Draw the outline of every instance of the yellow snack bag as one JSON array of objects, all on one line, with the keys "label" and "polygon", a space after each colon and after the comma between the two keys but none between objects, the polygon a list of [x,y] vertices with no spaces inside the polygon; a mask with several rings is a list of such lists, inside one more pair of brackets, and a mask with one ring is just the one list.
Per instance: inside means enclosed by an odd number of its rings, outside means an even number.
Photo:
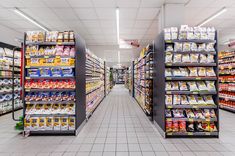
[{"label": "yellow snack bag", "polygon": [[68,117],[61,117],[61,130],[68,130]]},{"label": "yellow snack bag", "polygon": [[53,121],[55,122],[53,122],[54,130],[61,130],[61,122],[60,117],[54,117]]},{"label": "yellow snack bag", "polygon": [[45,130],[53,130],[54,123],[53,122],[53,117],[46,117],[46,123]]},{"label": "yellow snack bag", "polygon": [[31,120],[29,119],[24,118],[24,130],[26,131],[31,129]]},{"label": "yellow snack bag", "polygon": [[39,118],[37,117],[32,117],[30,118],[31,126],[31,130],[33,131],[37,131],[39,128]]},{"label": "yellow snack bag", "polygon": [[75,117],[69,117],[68,121],[69,119],[68,124],[68,129],[71,130],[75,130]]},{"label": "yellow snack bag", "polygon": [[39,130],[45,130],[46,124],[46,123],[45,119],[46,121],[45,117],[40,117],[39,120]]}]

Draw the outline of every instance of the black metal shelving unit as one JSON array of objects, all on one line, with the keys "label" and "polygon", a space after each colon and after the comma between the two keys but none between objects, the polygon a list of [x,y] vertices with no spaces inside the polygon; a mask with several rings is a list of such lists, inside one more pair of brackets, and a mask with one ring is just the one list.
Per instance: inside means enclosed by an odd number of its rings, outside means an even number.
[{"label": "black metal shelving unit", "polygon": [[[23,78],[22,82],[24,87],[27,81],[52,81],[56,80],[61,81],[73,80],[75,84],[75,89],[65,88],[58,89],[57,87],[53,88],[44,89],[38,88],[31,89],[27,88],[23,88],[23,99],[24,109],[23,113],[24,117],[24,131],[25,135],[77,135],[85,123],[86,119],[86,106],[85,108],[86,100],[86,52],[85,41],[78,35],[74,35],[73,41],[67,42],[60,41],[56,42],[49,42],[44,39],[43,41],[39,42],[35,42],[27,41],[27,35],[25,32],[24,36],[23,51],[23,70],[22,72]],[[36,56],[32,56],[27,54],[26,50],[28,46],[48,47],[63,46],[70,46],[75,49],[75,56],[68,56],[64,57],[60,55],[54,54],[56,55]],[[67,68],[68,70],[72,69],[73,76],[66,77],[60,76],[36,77],[28,75],[30,69],[38,69],[42,70],[47,68]],[[56,65],[58,66],[46,65],[34,66],[28,65],[27,59],[34,59],[36,58],[41,58],[46,59],[50,58],[54,59],[69,58],[74,59],[74,65]],[[63,113],[53,113],[33,114],[28,112],[27,109],[31,106],[36,107],[38,106],[46,108],[49,103],[50,107],[56,110],[56,106],[60,108],[69,108]],[[48,98],[56,95],[57,97],[49,101],[43,98],[40,100],[31,100],[25,99],[29,93],[44,95],[43,97]],[[66,99],[62,99],[62,95],[67,98],[69,96],[75,98],[72,100]],[[45,128],[41,129],[40,130],[40,126]],[[48,93],[51,95],[45,94],[43,93]],[[71,110],[72,114],[68,112]],[[49,131],[47,125],[49,124]],[[46,32],[43,32],[45,36]]]},{"label": "black metal shelving unit", "polygon": [[[17,110],[22,109],[22,102],[20,99],[20,89],[21,91],[20,82],[20,71],[21,55],[20,48],[15,46],[0,42],[0,48],[2,48],[2,50],[0,53],[0,80],[2,84],[1,86],[0,84],[0,95],[3,99],[6,96],[15,96],[15,98],[12,98],[12,97],[8,100],[1,100],[0,105],[0,116],[8,113],[13,112]],[[9,88],[6,90],[4,90],[4,86],[5,87]],[[9,84],[3,84],[7,82]],[[14,117],[13,115],[13,119],[15,119]],[[17,84],[16,82],[17,79]]]},{"label": "black metal shelving unit", "polygon": [[[218,66],[217,43],[217,33],[215,39],[216,40],[164,40],[164,31],[154,40],[154,62],[153,95],[153,117],[154,123],[162,135],[166,138],[189,138],[193,137],[198,138],[215,138],[219,137],[219,112],[218,105],[219,107],[218,84]],[[216,91],[166,91],[166,82],[177,82],[182,81],[188,82],[195,81],[213,81],[215,84]],[[217,77],[177,77],[165,76],[166,68],[177,68],[182,67],[182,68],[191,67],[212,67]],[[186,121],[186,127],[191,121],[194,125],[195,122],[214,122],[217,128],[217,131],[208,131],[198,132],[195,128],[193,132],[187,130],[184,132],[166,131],[166,121]],[[201,105],[197,104],[179,105],[166,105],[166,95],[211,95],[215,104],[205,104]],[[169,54],[210,54],[214,56],[214,63],[165,63],[165,57]],[[193,110],[200,109],[213,109],[216,114],[216,118],[212,118],[203,120],[193,118],[189,119],[185,113],[186,118],[177,118],[172,115],[171,119],[165,116],[166,109],[171,111],[176,109],[184,110],[189,109]],[[178,52],[172,51],[170,52],[166,51],[167,44],[174,45],[175,42],[182,43],[188,42],[193,43],[199,44],[204,43],[215,43],[215,52],[197,51]]]}]

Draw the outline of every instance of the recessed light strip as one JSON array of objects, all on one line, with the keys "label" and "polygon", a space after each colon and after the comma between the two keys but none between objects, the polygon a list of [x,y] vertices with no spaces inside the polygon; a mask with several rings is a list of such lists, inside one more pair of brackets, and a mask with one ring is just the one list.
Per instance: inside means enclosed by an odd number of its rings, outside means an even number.
[{"label": "recessed light strip", "polygon": [[119,20],[119,8],[116,8],[116,21],[117,35],[117,41],[119,45],[120,36],[119,38],[120,33]]},{"label": "recessed light strip", "polygon": [[26,19],[35,25],[42,29],[46,31],[51,31],[49,29],[43,26],[35,20],[32,18],[28,16],[23,12],[17,8],[15,8],[14,11],[16,13],[22,17]]},{"label": "recessed light strip", "polygon": [[224,7],[223,8],[213,15],[205,20],[200,24],[198,26],[200,27],[204,25],[214,19],[227,11],[227,9],[228,8]]}]

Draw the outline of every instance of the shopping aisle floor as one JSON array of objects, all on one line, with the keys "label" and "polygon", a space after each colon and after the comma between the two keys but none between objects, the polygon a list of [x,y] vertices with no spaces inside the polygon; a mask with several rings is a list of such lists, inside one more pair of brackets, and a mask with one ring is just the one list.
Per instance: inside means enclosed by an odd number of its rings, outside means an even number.
[{"label": "shopping aisle floor", "polygon": [[67,156],[103,156],[155,156],[153,155],[159,156],[170,155],[175,156],[182,155],[189,156],[194,155],[203,156],[214,155],[212,156],[225,155],[235,156],[235,133],[234,114],[222,111],[221,112],[221,128],[220,139],[165,139],[161,137],[135,101],[129,94],[123,85],[117,85],[108,96],[100,105],[78,136],[32,136],[25,138],[20,135],[13,129],[14,123],[11,119],[10,115],[0,117],[0,155],[9,156],[7,155],[38,156],[47,156],[49,155],[58,156],[62,155]]}]

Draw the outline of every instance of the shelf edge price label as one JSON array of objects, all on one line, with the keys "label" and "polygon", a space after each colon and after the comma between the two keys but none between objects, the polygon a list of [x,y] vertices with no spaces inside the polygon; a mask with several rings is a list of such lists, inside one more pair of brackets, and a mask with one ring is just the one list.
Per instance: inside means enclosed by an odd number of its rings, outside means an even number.
[{"label": "shelf edge price label", "polygon": [[26,102],[26,104],[30,104],[30,102]]},{"label": "shelf edge price label", "polygon": [[44,58],[49,58],[49,56],[44,56]]},{"label": "shelf edge price label", "polygon": [[193,108],[198,108],[198,106],[193,106]]},{"label": "shelf edge price label", "polygon": [[193,122],[194,120],[190,118],[188,120],[189,122]]},{"label": "shelf edge price label", "polygon": [[193,94],[197,94],[199,93],[195,91],[193,92],[191,93]]},{"label": "shelf edge price label", "polygon": [[212,121],[210,119],[206,119],[207,123],[208,122]]},{"label": "shelf edge price label", "polygon": [[193,132],[188,132],[187,134],[192,136],[193,134]]},{"label": "shelf edge price label", "polygon": [[167,135],[173,135],[173,133],[167,133]]},{"label": "shelf edge price label", "polygon": [[26,57],[25,55],[25,58],[29,58],[31,57],[27,55]]},{"label": "shelf edge price label", "polygon": [[172,66],[172,63],[168,63],[165,65],[169,66]]},{"label": "shelf edge price label", "polygon": [[172,92],[171,91],[167,91],[166,94],[172,94]]},{"label": "shelf edge price label", "polygon": [[30,66],[25,66],[25,68],[30,68]]},{"label": "shelf edge price label", "polygon": [[211,135],[211,133],[209,132],[205,132],[205,135]]},{"label": "shelf edge price label", "polygon": [[201,78],[200,77],[196,77],[196,80],[201,80]]},{"label": "shelf edge price label", "polygon": [[172,80],[172,78],[170,77],[165,78],[168,80]]},{"label": "shelf edge price label", "polygon": [[27,88],[26,89],[25,87],[25,91],[28,92],[31,90]]},{"label": "shelf edge price label", "polygon": [[31,77],[26,77],[26,80],[29,80],[30,78]]},{"label": "shelf edge price label", "polygon": [[60,58],[60,56],[56,56],[56,58]]},{"label": "shelf edge price label", "polygon": [[57,45],[62,45],[62,42],[57,42]]}]

